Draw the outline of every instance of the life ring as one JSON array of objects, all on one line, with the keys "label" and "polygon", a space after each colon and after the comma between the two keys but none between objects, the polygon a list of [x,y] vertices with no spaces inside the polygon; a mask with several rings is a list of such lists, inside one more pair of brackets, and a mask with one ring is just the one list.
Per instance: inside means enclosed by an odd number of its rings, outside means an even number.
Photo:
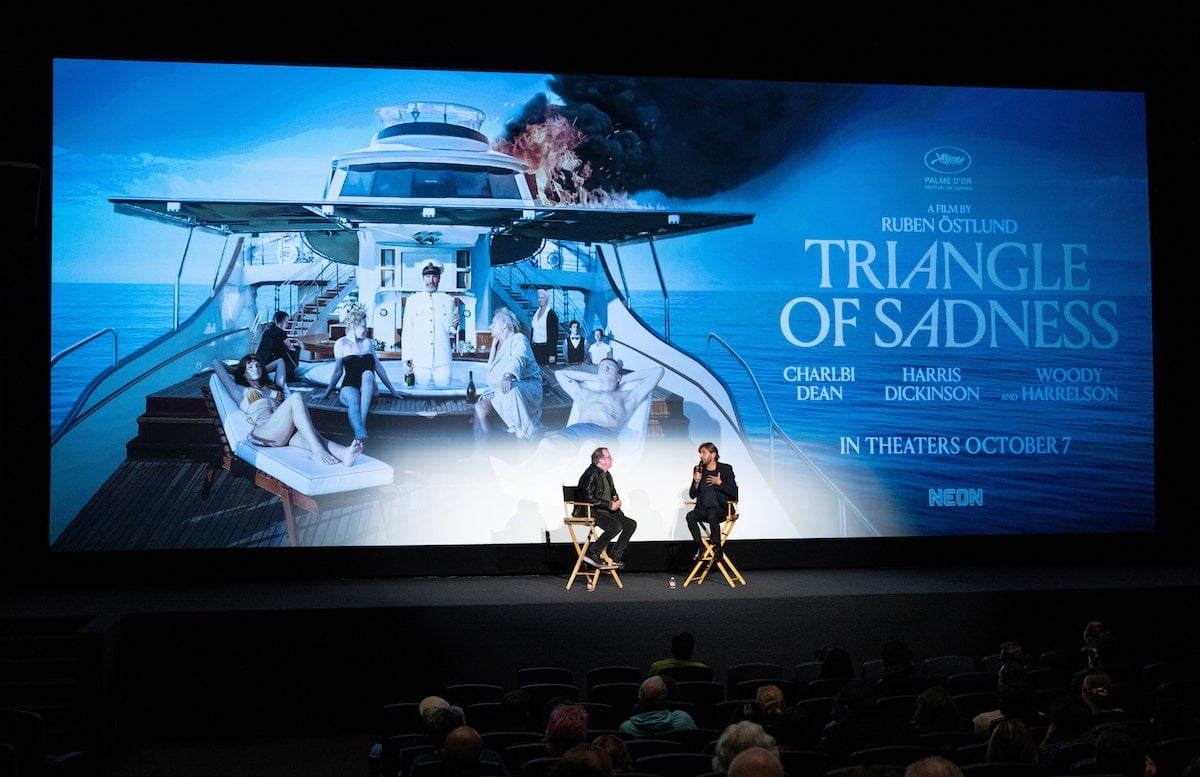
[{"label": "life ring", "polygon": [[278,252],[278,257],[281,262],[286,263],[292,263],[298,258],[298,252],[297,247],[289,243],[280,245]]},{"label": "life ring", "polygon": [[548,266],[552,269],[559,269],[562,264],[562,256],[560,251],[553,251],[548,258]]}]

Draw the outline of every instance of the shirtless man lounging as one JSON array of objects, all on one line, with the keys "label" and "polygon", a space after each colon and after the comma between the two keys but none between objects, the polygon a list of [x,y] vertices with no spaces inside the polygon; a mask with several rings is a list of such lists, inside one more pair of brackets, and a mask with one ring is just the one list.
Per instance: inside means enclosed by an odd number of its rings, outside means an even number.
[{"label": "shirtless man lounging", "polygon": [[572,423],[563,429],[545,436],[538,450],[561,444],[577,445],[597,439],[608,441],[617,435],[639,406],[649,396],[665,373],[664,369],[657,365],[623,375],[619,364],[610,357],[599,361],[596,374],[590,371],[565,369],[554,372],[559,384],[573,400]]}]

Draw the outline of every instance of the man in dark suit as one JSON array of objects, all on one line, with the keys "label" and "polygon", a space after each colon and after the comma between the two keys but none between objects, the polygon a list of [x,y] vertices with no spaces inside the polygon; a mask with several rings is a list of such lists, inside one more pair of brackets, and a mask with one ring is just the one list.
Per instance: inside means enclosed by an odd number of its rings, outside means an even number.
[{"label": "man in dark suit", "polygon": [[286,368],[286,382],[293,382],[298,379],[296,370],[298,365],[296,340],[289,337],[285,329],[287,323],[290,317],[287,312],[280,310],[274,314],[273,323],[269,325],[263,333],[257,352],[260,361],[265,365],[270,364],[278,359],[282,358]]},{"label": "man in dark suit", "polygon": [[700,462],[693,469],[693,475],[689,495],[695,502],[695,507],[686,516],[687,526],[696,545],[696,550],[693,560],[698,562],[704,554],[700,524],[705,522],[709,527],[710,541],[714,548],[714,564],[723,560],[723,550],[719,541],[720,525],[728,515],[728,502],[738,500],[738,488],[732,466],[719,461],[719,449],[711,442],[705,442],[698,447]]}]

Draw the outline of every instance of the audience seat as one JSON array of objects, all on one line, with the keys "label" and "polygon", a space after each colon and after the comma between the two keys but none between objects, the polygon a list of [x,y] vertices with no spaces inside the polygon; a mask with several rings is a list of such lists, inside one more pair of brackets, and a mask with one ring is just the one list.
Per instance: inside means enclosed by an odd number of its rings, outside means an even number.
[{"label": "audience seat", "polygon": [[920,745],[888,745],[878,747],[866,748],[852,752],[849,757],[850,764],[867,766],[880,765],[891,765],[903,767],[921,758],[936,754],[932,748]]},{"label": "audience seat", "polygon": [[521,767],[519,773],[519,777],[548,777],[561,759],[558,757],[545,755],[540,757],[532,758],[524,762]]},{"label": "audience seat", "polygon": [[782,750],[779,754],[785,773],[789,777],[823,777],[827,771],[833,767],[832,757],[826,751],[816,750]]},{"label": "audience seat", "polygon": [[922,663],[922,670],[925,675],[936,679],[940,682],[953,675],[958,674],[977,671],[978,667],[973,656],[948,654],[928,657]]},{"label": "audience seat", "polygon": [[655,738],[674,741],[678,743],[681,751],[701,753],[705,752],[709,745],[720,736],[722,730],[717,728],[699,727],[695,729],[662,732]]},{"label": "audience seat", "polygon": [[645,676],[644,672],[640,667],[623,665],[606,666],[594,667],[588,670],[586,677],[587,688],[590,694],[591,689],[600,684],[617,683],[641,683]]},{"label": "audience seat", "polygon": [[998,688],[998,677],[996,673],[980,671],[972,671],[953,674],[945,678],[944,687],[953,695],[978,692],[995,692]]},{"label": "audience seat", "polygon": [[510,744],[499,752],[511,775],[519,775],[524,764],[531,759],[545,757],[549,754],[543,741]]},{"label": "audience seat", "polygon": [[658,775],[658,777],[694,777],[698,774],[712,770],[712,761],[710,756],[698,753],[684,752],[680,751],[650,755],[634,760],[634,767],[636,771]]},{"label": "audience seat", "polygon": [[627,719],[637,707],[640,682],[616,682],[597,685],[590,689],[588,695],[588,701],[606,704],[612,708],[612,713],[619,723]]},{"label": "audience seat", "polygon": [[960,767],[963,773],[963,777],[1050,777],[1050,772],[1044,765],[1029,763],[1013,763],[985,762],[971,764]]},{"label": "audience seat", "polygon": [[574,684],[574,673],[572,669],[552,666],[531,666],[518,669],[516,673],[515,687],[520,688],[526,685],[541,683],[555,683]]},{"label": "audience seat", "polygon": [[707,666],[675,666],[671,667],[665,667],[660,670],[659,674],[673,678],[676,683],[688,681],[712,681],[714,677],[714,673],[712,668]]},{"label": "audience seat", "polygon": [[499,702],[507,690],[499,685],[479,683],[464,683],[447,686],[442,694],[447,701],[464,709],[473,704],[487,702]]},{"label": "audience seat", "polygon": [[729,666],[726,671],[726,698],[735,698],[735,692],[738,684],[743,681],[764,678],[779,680],[783,678],[781,665],[776,663],[762,662],[747,662]]},{"label": "audience seat", "polygon": [[636,737],[628,739],[625,743],[631,758],[635,762],[642,757],[664,753],[671,753],[684,752],[682,744],[674,739]]},{"label": "audience seat", "polygon": [[799,699],[799,691],[794,681],[781,679],[765,678],[758,678],[739,682],[730,698],[743,699],[755,699],[758,689],[764,686],[771,685],[778,687],[783,694],[786,703],[790,705],[796,703]]},{"label": "audience seat", "polygon": [[1063,648],[1044,651],[1037,656],[1036,666],[1041,668],[1056,669],[1067,672],[1071,676],[1087,668],[1087,657],[1079,648]]}]

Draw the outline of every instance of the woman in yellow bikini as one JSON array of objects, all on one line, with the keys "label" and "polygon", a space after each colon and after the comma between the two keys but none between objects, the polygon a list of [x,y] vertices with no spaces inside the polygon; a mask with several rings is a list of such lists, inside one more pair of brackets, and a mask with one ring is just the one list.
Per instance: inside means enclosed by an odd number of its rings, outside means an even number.
[{"label": "woman in yellow bikini", "polygon": [[267,377],[262,363],[255,354],[248,354],[241,359],[231,373],[222,360],[213,360],[214,370],[226,392],[246,414],[253,430],[249,437],[252,443],[261,447],[278,447],[291,446],[309,451],[312,460],[332,464],[340,463],[351,467],[363,447],[357,439],[347,447],[326,439],[317,432],[301,395],[294,393],[286,396],[283,388]]}]

